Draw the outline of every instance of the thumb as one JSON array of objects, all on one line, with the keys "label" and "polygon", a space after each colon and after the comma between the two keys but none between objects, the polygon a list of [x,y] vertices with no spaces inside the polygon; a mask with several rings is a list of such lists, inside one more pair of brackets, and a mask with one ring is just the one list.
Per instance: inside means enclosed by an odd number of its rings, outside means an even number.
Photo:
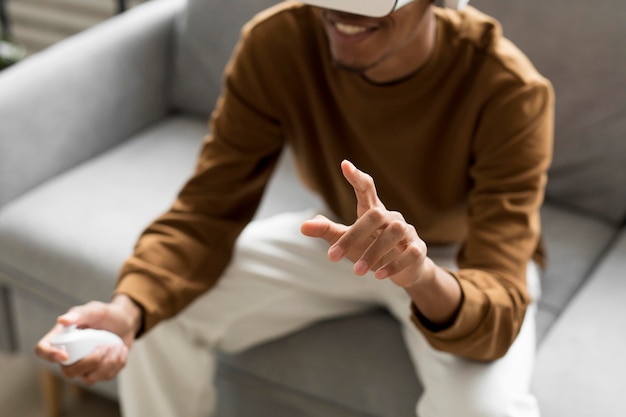
[{"label": "thumb", "polygon": [[301,232],[306,236],[324,239],[329,245],[333,245],[344,234],[347,229],[347,226],[337,223],[336,223],[321,215],[317,215],[313,219],[305,221],[301,226]]},{"label": "thumb", "polygon": [[66,313],[58,317],[57,322],[62,325],[65,326],[75,325],[80,328],[83,327],[97,327],[98,324],[102,319],[104,312],[104,304],[99,302],[92,302],[72,308]]}]

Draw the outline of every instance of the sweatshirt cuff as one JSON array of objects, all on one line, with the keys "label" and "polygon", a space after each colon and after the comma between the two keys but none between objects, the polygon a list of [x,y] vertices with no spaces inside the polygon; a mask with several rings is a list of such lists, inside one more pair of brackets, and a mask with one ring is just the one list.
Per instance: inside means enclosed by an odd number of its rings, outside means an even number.
[{"label": "sweatshirt cuff", "polygon": [[486,315],[486,307],[488,304],[485,295],[470,282],[464,280],[460,280],[457,273],[453,271],[448,271],[460,283],[462,294],[462,301],[456,316],[453,321],[446,326],[434,326],[426,320],[413,303],[411,304],[412,320],[417,327],[423,334],[431,345],[436,349],[460,355],[467,351],[470,337],[480,325]]},{"label": "sweatshirt cuff", "polygon": [[120,278],[115,290],[115,294],[124,294],[131,298],[143,311],[143,321],[137,337],[140,337],[154,327],[157,323],[165,318],[169,317],[169,313],[171,304],[170,294],[149,276],[137,273],[131,273]]}]

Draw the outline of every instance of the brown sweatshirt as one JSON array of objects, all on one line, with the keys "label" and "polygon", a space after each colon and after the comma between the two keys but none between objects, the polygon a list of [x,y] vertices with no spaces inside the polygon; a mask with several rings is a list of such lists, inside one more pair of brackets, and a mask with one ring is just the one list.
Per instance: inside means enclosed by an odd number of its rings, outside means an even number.
[{"label": "brown sweatshirt", "polygon": [[454,323],[443,329],[431,329],[414,309],[414,322],[435,348],[482,361],[503,356],[518,333],[529,301],[524,273],[531,257],[541,261],[539,216],[551,154],[553,129],[553,92],[550,85],[515,46],[503,37],[498,23],[469,6],[461,12],[437,8],[436,47],[426,64],[417,72],[400,81],[382,85],[369,82],[360,75],[333,66],[325,34],[313,8],[293,3],[282,3],[258,15],[244,27],[240,41],[225,72],[224,90],[211,119],[211,134],[206,137],[195,171],[170,210],[148,227],[137,242],[135,251],[122,268],[116,292],[127,294],[145,309],[144,330],[179,312],[196,297],[213,286],[229,262],[235,239],[253,216],[280,152],[287,143],[293,149],[300,177],[306,185],[319,194],[345,224],[352,224],[357,216],[354,192],[341,174],[340,163],[345,158],[374,177],[381,200],[390,209],[400,211],[428,245],[461,243],[455,275],[463,291],[463,302]]}]

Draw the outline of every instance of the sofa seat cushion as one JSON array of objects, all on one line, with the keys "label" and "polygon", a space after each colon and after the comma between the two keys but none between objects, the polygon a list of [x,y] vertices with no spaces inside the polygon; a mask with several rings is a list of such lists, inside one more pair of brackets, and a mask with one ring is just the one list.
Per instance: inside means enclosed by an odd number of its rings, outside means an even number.
[{"label": "sofa seat cushion", "polygon": [[[240,398],[247,398],[257,390],[272,391],[275,403],[291,408],[297,416],[329,415],[322,412],[332,407],[333,415],[344,416],[383,416],[392,417],[413,415],[416,402],[422,390],[401,336],[399,325],[393,317],[380,309],[369,313],[322,322],[294,334],[235,355],[223,356],[219,374],[240,382],[224,389],[221,408],[228,412],[226,416],[254,416],[254,410],[247,410]],[[317,409],[319,414],[309,413]]]},{"label": "sofa seat cushion", "polygon": [[623,353],[626,327],[626,281],[625,277],[626,263],[626,232],[623,232],[610,251],[594,270],[590,278],[569,304],[547,337],[539,351],[533,386],[546,416],[565,416],[572,417],[595,416],[617,417],[626,415],[626,404],[623,399],[624,391],[623,377],[626,373],[626,357]]},{"label": "sofa seat cushion", "polygon": [[539,303],[538,332],[539,340],[542,340],[549,328],[582,284],[599,259],[611,243],[618,229],[612,223],[548,201],[542,208],[542,226],[547,254],[548,265],[542,276],[542,296]]},{"label": "sofa seat cushion", "polygon": [[17,286],[71,304],[88,300],[99,300],[112,294],[119,268],[126,257],[130,255],[136,238],[149,221],[168,208],[181,184],[192,171],[201,140],[206,131],[206,120],[171,116],[113,149],[43,184],[0,210],[0,274]]}]

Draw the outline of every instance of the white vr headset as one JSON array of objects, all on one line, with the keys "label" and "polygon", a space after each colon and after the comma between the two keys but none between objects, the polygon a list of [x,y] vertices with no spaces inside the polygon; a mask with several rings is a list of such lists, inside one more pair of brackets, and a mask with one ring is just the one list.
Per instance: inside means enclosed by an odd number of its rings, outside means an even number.
[{"label": "white vr headset", "polygon": [[[415,0],[300,0],[303,2],[315,6],[327,9],[331,9],[348,13],[372,17],[382,17]],[[436,5],[442,7],[447,7],[460,10],[468,4],[470,0],[435,0]]]}]

